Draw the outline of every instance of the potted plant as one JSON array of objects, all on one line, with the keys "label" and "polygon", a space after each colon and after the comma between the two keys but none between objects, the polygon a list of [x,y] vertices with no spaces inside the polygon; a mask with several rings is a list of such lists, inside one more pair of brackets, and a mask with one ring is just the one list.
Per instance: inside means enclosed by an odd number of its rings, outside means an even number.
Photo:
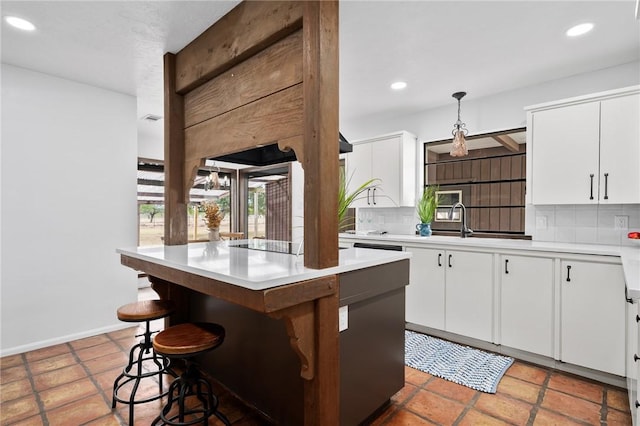
[{"label": "potted plant", "polygon": [[439,188],[433,185],[431,186],[427,186],[423,191],[422,197],[419,199],[416,207],[417,213],[421,223],[416,225],[416,228],[419,232],[420,236],[429,236],[432,234],[431,227],[431,223],[434,219],[438,204],[438,197],[437,192]]},{"label": "potted plant", "polygon": [[348,194],[348,190],[353,174],[347,179],[343,168],[340,168],[340,175],[338,193],[338,228],[339,232],[345,229],[351,224],[348,217],[346,217],[347,211],[349,207],[364,191],[377,186],[377,182],[379,179],[375,178],[368,180],[355,189],[352,193]]},{"label": "potted plant", "polygon": [[213,202],[206,202],[204,206],[204,210],[207,227],[209,230],[209,237],[210,241],[216,241],[220,240],[219,227],[224,215],[217,203]]}]

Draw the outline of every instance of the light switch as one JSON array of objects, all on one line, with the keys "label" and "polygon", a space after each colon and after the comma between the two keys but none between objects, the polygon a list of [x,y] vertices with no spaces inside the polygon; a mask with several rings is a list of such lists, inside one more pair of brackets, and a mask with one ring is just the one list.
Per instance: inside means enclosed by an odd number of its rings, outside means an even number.
[{"label": "light switch", "polygon": [[340,332],[346,330],[348,327],[348,305],[339,308],[339,330]]}]

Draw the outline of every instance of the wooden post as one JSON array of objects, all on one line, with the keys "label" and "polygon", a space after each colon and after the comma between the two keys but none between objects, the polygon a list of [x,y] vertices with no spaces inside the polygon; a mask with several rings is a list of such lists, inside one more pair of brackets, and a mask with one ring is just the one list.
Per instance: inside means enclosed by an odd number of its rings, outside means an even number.
[{"label": "wooden post", "polygon": [[184,106],[183,96],[176,92],[176,55],[167,52],[164,57],[164,159],[165,186],[164,190],[165,210],[165,222],[164,245],[177,245],[188,244],[188,227],[187,212],[188,194],[185,189],[184,177],[185,159],[184,114]]},{"label": "wooden post", "polygon": [[303,69],[304,161],[303,165],[305,173],[304,222],[304,265],[309,268],[320,269],[336,266],[338,262],[338,228],[337,209],[339,161],[338,140],[339,135],[338,118],[339,101],[338,36],[338,1],[309,1],[304,3],[303,16]]}]

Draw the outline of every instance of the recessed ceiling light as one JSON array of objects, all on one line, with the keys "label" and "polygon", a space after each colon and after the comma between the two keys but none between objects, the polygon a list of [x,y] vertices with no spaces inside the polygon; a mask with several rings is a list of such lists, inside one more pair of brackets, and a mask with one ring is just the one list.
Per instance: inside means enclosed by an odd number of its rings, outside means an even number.
[{"label": "recessed ceiling light", "polygon": [[582,35],[592,30],[594,26],[592,23],[584,23],[574,26],[567,30],[566,35],[570,37],[574,37]]},{"label": "recessed ceiling light", "polygon": [[32,31],[36,29],[35,25],[28,21],[24,19],[18,17],[12,16],[6,16],[5,21],[12,26],[19,29],[27,31]]},{"label": "recessed ceiling light", "polygon": [[407,87],[407,83],[403,81],[398,81],[393,83],[392,83],[390,87],[394,90],[401,90],[406,88]]}]

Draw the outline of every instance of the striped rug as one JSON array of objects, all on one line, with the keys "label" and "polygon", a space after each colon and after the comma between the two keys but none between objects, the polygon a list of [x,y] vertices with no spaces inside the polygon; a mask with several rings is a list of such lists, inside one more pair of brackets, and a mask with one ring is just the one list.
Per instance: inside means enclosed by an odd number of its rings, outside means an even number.
[{"label": "striped rug", "polygon": [[405,365],[426,372],[430,374],[476,390],[488,393],[495,393],[499,382],[506,371],[514,362],[513,358],[503,356],[456,344],[423,334],[405,330]]}]

